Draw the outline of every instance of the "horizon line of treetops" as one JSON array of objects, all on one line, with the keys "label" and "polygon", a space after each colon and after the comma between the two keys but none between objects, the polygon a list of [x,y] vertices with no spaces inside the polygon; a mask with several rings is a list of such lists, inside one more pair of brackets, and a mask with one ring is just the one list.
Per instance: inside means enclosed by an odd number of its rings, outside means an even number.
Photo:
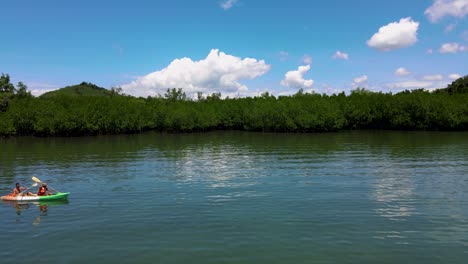
[{"label": "horizon line of treetops", "polygon": [[2,74],[0,78],[0,136],[32,135],[37,136],[72,136],[135,133],[151,130],[173,132],[190,132],[220,130],[234,130],[276,132],[325,132],[355,129],[428,130],[468,130],[468,75],[454,81],[445,88],[429,91],[422,89],[392,93],[373,92],[362,88],[353,89],[349,95],[342,93],[332,95],[312,93],[306,93],[301,88],[296,94],[276,97],[267,92],[255,97],[229,98],[222,98],[220,93],[214,93],[205,97],[199,92],[196,100],[187,97],[182,88],[168,89],[164,96],[148,97],[135,97],[123,94],[121,88],[106,89],[87,82],[46,93],[38,97],[34,97],[22,82],[12,85],[8,74]]}]

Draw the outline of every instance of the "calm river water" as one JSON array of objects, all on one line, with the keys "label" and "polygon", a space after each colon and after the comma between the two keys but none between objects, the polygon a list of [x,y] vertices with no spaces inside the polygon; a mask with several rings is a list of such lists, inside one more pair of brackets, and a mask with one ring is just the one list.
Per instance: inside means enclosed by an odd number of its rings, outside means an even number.
[{"label": "calm river water", "polygon": [[468,263],[468,133],[416,132],[360,132],[323,134],[273,134],[230,132],[179,135],[152,133],[138,135],[71,138],[40,138],[24,137],[0,140],[0,192],[7,195],[18,181],[27,187],[32,184],[31,177],[36,176],[57,190],[72,192],[67,202],[45,204],[0,202],[0,263],[270,263]]}]

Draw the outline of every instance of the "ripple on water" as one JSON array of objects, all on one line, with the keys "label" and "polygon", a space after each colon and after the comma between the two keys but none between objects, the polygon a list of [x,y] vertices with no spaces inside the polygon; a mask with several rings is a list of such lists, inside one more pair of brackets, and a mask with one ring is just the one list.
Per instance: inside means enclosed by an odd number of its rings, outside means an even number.
[{"label": "ripple on water", "polygon": [[71,192],[68,203],[43,206],[32,204],[16,207],[11,204],[0,203],[0,241],[11,241],[1,249],[0,259],[11,264],[19,254],[25,259],[40,257],[45,262],[81,263],[86,262],[127,262],[122,253],[134,262],[141,263],[161,262],[166,263],[379,263],[464,263],[467,257],[468,233],[468,162],[463,154],[468,153],[467,133],[437,135],[437,141],[428,140],[431,134],[390,132],[380,133],[351,133],[296,135],[225,133],[182,135],[153,134],[95,139],[71,139],[50,144],[49,139],[38,139],[28,142],[29,151],[19,151],[25,147],[9,143],[7,155],[0,155],[1,170],[7,176],[0,176],[1,192],[9,192],[14,181],[28,182],[31,175],[37,175],[54,187]]}]

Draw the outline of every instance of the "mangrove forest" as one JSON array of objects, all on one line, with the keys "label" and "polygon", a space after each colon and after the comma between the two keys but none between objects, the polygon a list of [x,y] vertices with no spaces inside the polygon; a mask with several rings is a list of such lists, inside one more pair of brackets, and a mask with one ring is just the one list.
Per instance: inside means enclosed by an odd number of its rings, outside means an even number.
[{"label": "mangrove forest", "polygon": [[436,130],[451,131],[468,129],[468,75],[456,80],[447,87],[432,91],[427,91],[422,89],[392,93],[373,92],[362,88],[355,89],[348,94],[342,93],[332,95],[313,93],[305,93],[301,89],[295,95],[277,97],[267,93],[256,97],[234,98],[223,98],[219,93],[203,96],[200,92],[197,99],[188,98],[182,88],[170,88],[163,96],[142,98],[125,95],[120,88],[105,89],[86,82],[47,93],[37,97],[32,96],[23,83],[11,84],[9,75],[3,73],[0,78],[0,136],[32,135],[37,136],[72,136],[135,133],[150,130],[172,132],[194,132],[216,130],[234,130],[276,132],[322,132],[361,129],[398,130]]}]

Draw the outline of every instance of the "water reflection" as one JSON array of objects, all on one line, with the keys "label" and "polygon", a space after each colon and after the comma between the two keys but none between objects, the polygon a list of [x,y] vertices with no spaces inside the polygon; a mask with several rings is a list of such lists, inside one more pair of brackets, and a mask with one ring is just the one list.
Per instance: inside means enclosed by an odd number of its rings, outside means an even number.
[{"label": "water reflection", "polygon": [[390,220],[404,220],[408,217],[412,216],[415,212],[415,209],[411,202],[414,194],[414,185],[410,177],[403,175],[394,175],[386,173],[382,173],[376,180],[373,187],[373,192],[372,196],[379,206],[376,210],[377,214]]},{"label": "water reflection", "polygon": [[371,160],[368,165],[372,168],[369,172],[372,176],[371,187],[372,192],[370,194],[377,207],[375,210],[378,215],[387,219],[396,221],[405,220],[414,214],[414,208],[411,203],[414,195],[414,183],[411,174],[411,170],[407,169],[401,160],[393,158],[394,145],[382,145],[373,147],[367,155]]},{"label": "water reflection", "polygon": [[[176,174],[179,180],[188,181],[196,181],[205,182],[210,188],[241,187],[250,186],[255,184],[255,180],[245,180],[253,175],[250,171],[254,169],[258,172],[263,172],[261,163],[257,162],[254,167],[254,162],[259,159],[259,155],[250,157],[248,149],[227,145],[220,146],[206,146],[202,148],[188,148],[183,151],[184,155],[175,161],[176,169]],[[257,172],[254,176],[257,178],[260,176]],[[243,180],[236,180],[241,176]]]},{"label": "water reflection", "polygon": [[7,201],[3,201],[4,204],[13,208],[17,216],[18,217],[16,221],[21,221],[22,216],[30,209],[38,209],[38,213],[34,220],[33,219],[32,225],[37,226],[41,223],[42,218],[47,216],[51,207],[66,205],[69,203],[68,200],[56,200],[58,201],[37,202],[39,201],[23,202]]},{"label": "water reflection", "polygon": [[[31,144],[0,143],[0,193],[8,192],[11,182],[26,180],[20,175],[30,175],[38,171],[54,185],[77,193],[72,206],[55,207],[49,204],[41,207],[38,203],[0,205],[0,224],[6,232],[0,232],[0,241],[9,241],[0,252],[2,262],[13,263],[18,255],[29,258],[40,255],[45,262],[86,263],[98,258],[109,262],[120,262],[118,251],[126,251],[136,262],[149,263],[155,259],[165,262],[182,263],[188,259],[195,263],[213,263],[226,262],[226,256],[244,256],[232,262],[272,263],[263,256],[281,257],[289,263],[297,263],[316,258],[321,251],[324,256],[343,256],[329,263],[355,262],[416,263],[444,263],[443,256],[452,256],[445,263],[465,263],[468,243],[468,162],[466,158],[468,133],[439,136],[435,134],[390,132],[376,134],[361,132],[329,134],[268,134],[220,133],[177,135],[160,134],[56,140],[42,139],[17,139]],[[56,254],[50,247],[61,248],[60,255]],[[86,247],[76,251],[77,241]],[[96,199],[104,194],[107,199]]]}]

